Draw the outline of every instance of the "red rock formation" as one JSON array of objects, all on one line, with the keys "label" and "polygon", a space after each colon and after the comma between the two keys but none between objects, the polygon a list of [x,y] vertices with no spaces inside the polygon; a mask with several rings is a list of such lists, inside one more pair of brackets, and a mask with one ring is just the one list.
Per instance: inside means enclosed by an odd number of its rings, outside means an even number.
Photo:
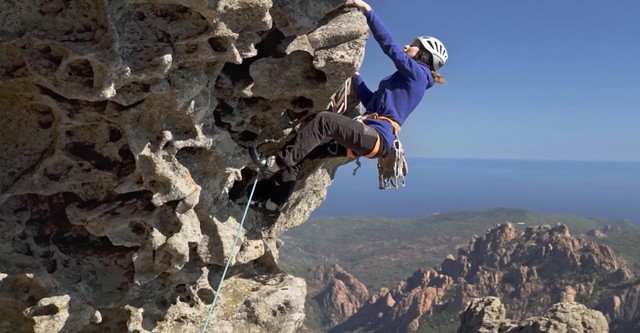
[{"label": "red rock formation", "polygon": [[323,286],[327,286],[318,292],[314,297],[322,309],[324,309],[325,317],[322,324],[327,327],[332,327],[342,322],[357,312],[369,297],[369,292],[365,285],[338,265],[334,265],[329,267],[322,266],[318,267],[310,274],[309,285],[310,290],[318,290]]},{"label": "red rock formation", "polygon": [[[519,232],[511,223],[505,223],[487,231],[486,235],[472,238],[467,249],[460,249],[457,258],[448,255],[437,270],[431,269],[416,271],[413,276],[401,282],[390,290],[383,289],[376,293],[348,320],[334,328],[331,332],[348,332],[359,328],[375,332],[412,332],[418,330],[420,321],[426,315],[445,312],[458,313],[465,309],[470,300],[487,296],[496,296],[503,300],[513,319],[521,319],[537,315],[556,303],[572,303],[578,300],[598,299],[606,287],[630,281],[633,276],[609,247],[572,237],[566,225],[531,227]],[[617,318],[640,317],[637,290],[628,290],[612,299],[602,311],[615,322]],[[635,301],[635,307],[629,304]]]},{"label": "red rock formation", "polygon": [[619,290],[614,295],[609,297],[595,307],[602,312],[610,323],[610,327],[612,331],[623,332],[640,332],[640,280]]},{"label": "red rock formation", "polygon": [[499,296],[504,300],[514,317],[521,318],[541,311],[553,303],[564,301],[568,296],[562,296],[567,287],[576,290],[575,296],[590,297],[599,282],[610,280],[620,281],[629,278],[616,255],[607,246],[573,238],[565,225],[530,227],[523,231],[519,231],[509,222],[488,231],[486,235],[472,239],[466,251],[460,251],[457,259],[444,259],[440,269],[441,273],[452,276],[460,282],[457,286],[456,299],[451,300],[449,309],[457,309],[471,299],[488,295]]},{"label": "red rock formation", "polygon": [[453,283],[453,279],[434,270],[420,270],[415,272],[413,276],[401,282],[390,290],[384,288],[372,296],[356,314],[344,323],[334,328],[331,332],[348,332],[360,327],[379,332],[392,332],[396,331],[403,332],[416,331],[419,327],[419,320],[423,315],[431,313],[435,307],[439,303],[446,291]]}]

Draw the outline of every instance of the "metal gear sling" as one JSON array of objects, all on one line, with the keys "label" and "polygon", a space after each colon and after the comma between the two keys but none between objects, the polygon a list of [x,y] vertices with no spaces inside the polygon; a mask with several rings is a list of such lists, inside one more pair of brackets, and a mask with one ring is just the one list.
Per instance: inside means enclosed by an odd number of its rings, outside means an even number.
[{"label": "metal gear sling", "polygon": [[[384,190],[393,187],[397,189],[406,186],[405,178],[408,172],[408,166],[405,157],[404,150],[399,138],[398,133],[401,129],[400,125],[393,119],[375,114],[368,114],[355,117],[354,120],[362,122],[368,118],[379,119],[389,122],[393,128],[395,139],[393,145],[388,153],[384,156],[378,158],[377,166],[378,170],[378,188]],[[331,111],[342,114],[346,112],[348,108],[348,96],[351,90],[351,80],[350,78],[345,81],[341,87],[332,97],[328,107]],[[363,157],[372,158],[379,152],[381,139],[378,134],[378,138],[372,151]],[[349,148],[346,153],[348,157],[356,158],[356,167],[353,172],[354,176],[361,165],[359,160],[360,156],[355,155]]]}]

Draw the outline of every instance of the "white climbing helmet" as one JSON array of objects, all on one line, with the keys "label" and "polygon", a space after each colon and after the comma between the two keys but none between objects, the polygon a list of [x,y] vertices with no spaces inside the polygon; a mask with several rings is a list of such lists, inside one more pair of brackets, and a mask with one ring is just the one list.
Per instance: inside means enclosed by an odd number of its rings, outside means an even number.
[{"label": "white climbing helmet", "polygon": [[428,36],[417,36],[414,42],[419,41],[422,46],[433,55],[433,63],[432,65],[434,70],[437,70],[445,64],[448,58],[448,54],[446,49],[444,45],[441,41],[434,37]]}]

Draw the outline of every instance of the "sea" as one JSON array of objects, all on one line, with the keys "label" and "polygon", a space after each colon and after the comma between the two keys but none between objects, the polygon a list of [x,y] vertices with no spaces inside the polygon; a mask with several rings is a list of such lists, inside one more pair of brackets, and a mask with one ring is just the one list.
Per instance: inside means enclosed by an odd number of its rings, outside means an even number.
[{"label": "sea", "polygon": [[340,167],[322,205],[312,213],[311,218],[350,216],[416,217],[436,213],[461,210],[480,210],[500,207],[525,209],[544,214],[572,214],[584,217],[611,220],[628,220],[640,224],[640,162],[583,161],[481,159],[455,159],[409,158],[406,185],[398,190],[394,188],[383,190],[378,189],[376,161],[363,159],[361,168],[352,176],[353,169],[357,166],[353,162]]}]

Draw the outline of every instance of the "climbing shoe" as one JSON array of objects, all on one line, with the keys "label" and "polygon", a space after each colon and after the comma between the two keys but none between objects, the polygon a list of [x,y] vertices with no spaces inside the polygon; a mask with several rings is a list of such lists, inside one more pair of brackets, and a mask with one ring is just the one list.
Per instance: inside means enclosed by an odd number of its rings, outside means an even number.
[{"label": "climbing shoe", "polygon": [[249,147],[249,154],[254,163],[259,169],[262,175],[266,178],[270,177],[280,170],[280,168],[276,161],[276,156],[264,157],[262,155],[255,147]]},{"label": "climbing shoe", "polygon": [[275,209],[270,209],[266,207],[266,200],[264,201],[251,202],[251,207],[260,212],[264,214],[268,217],[276,219],[280,216],[280,212],[279,207]]}]

